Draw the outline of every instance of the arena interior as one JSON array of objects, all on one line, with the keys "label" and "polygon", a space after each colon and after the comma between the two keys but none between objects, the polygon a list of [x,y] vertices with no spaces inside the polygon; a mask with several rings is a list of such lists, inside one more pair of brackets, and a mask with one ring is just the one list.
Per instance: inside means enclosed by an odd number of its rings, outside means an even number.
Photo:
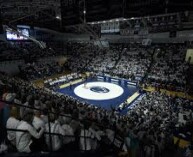
[{"label": "arena interior", "polygon": [[192,0],[53,0],[0,0],[0,108],[0,155],[7,157],[50,156],[81,157],[102,157],[193,157],[193,4]]}]

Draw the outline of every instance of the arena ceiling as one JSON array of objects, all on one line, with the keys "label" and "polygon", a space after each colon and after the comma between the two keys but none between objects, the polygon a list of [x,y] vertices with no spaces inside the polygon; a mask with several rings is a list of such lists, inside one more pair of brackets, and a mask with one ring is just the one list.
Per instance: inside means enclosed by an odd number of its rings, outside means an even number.
[{"label": "arena ceiling", "polygon": [[51,28],[57,29],[60,25],[61,12],[60,9],[60,0],[0,0],[0,6],[3,22],[3,24],[15,25],[20,24],[26,24],[32,26],[37,26]]},{"label": "arena ceiling", "polygon": [[3,20],[3,24],[8,24],[14,26],[18,24],[24,24],[32,26],[36,26],[48,28],[55,30],[68,32],[68,31],[80,33],[83,32],[92,32],[92,28],[89,27],[86,23],[88,22],[99,21],[117,18],[128,18],[148,16],[170,13],[181,12],[191,10],[193,10],[193,0],[0,0],[0,8]]}]

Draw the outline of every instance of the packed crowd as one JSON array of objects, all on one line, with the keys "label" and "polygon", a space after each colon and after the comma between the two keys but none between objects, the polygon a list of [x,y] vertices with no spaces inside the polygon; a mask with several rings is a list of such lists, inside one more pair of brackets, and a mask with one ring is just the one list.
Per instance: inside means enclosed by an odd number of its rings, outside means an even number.
[{"label": "packed crowd", "polygon": [[[101,48],[91,43],[75,43],[71,42],[73,43],[68,43],[67,48],[70,58],[66,64],[73,72],[85,72],[85,71],[106,73],[111,75],[130,79],[135,81],[137,77],[142,77],[148,76],[145,83],[150,83],[151,85],[169,89],[174,90],[183,91],[187,90],[187,81],[188,75],[187,71],[189,67],[189,63],[185,62],[185,57],[187,48],[185,44],[167,44],[162,47],[160,52],[155,52],[155,46],[151,46],[148,48],[143,47],[138,44],[119,44],[111,45],[109,49],[107,48]],[[41,49],[36,45],[30,42],[28,43],[10,43],[0,42],[0,57],[3,61],[8,60],[19,59],[23,58],[28,62],[33,62],[37,58],[55,56],[56,54],[54,50],[50,48],[45,49]],[[43,64],[35,63],[25,64],[22,70],[26,73],[30,79],[34,79],[39,78],[43,76],[49,76],[55,73],[51,71],[52,67],[57,73],[62,71],[60,67],[55,63]],[[155,53],[153,57],[153,62],[152,60],[153,51]],[[52,42],[52,48],[54,45]],[[148,70],[150,66],[150,70]],[[31,74],[32,78],[30,78]],[[54,65],[56,68],[55,70]]]},{"label": "packed crowd", "polygon": [[123,49],[122,52],[121,58],[118,63],[112,71],[113,75],[117,75],[120,77],[126,78],[130,79],[135,80],[135,77],[144,77],[151,62],[151,58],[152,48],[150,50],[139,47],[133,48],[131,48],[127,47]]},{"label": "packed crowd", "polygon": [[[85,71],[110,74],[112,76],[116,76],[129,79],[133,81],[147,77],[145,82],[156,87],[165,88],[171,90],[184,91],[188,90],[187,87],[187,81],[188,75],[187,71],[190,65],[186,62],[185,63],[186,47],[184,44],[168,44],[164,45],[164,48],[161,48],[160,52],[154,50],[156,46],[151,46],[147,48],[136,44],[132,44],[127,45],[119,44],[111,45],[110,48],[101,48],[91,43],[76,43],[72,43],[68,43],[67,47],[69,56],[68,62],[64,65],[74,72],[85,72]],[[26,64],[22,67],[21,66],[22,73],[26,73],[26,78],[32,79],[36,79],[52,75],[56,73],[60,73],[64,70],[64,66],[60,66],[56,63],[36,63],[32,63]],[[39,57],[43,57],[44,53],[38,51],[43,51],[38,48],[30,43],[19,46],[22,50],[26,52],[26,58],[28,56],[32,57],[34,55],[29,55],[29,51],[35,51],[34,56],[39,55]],[[10,54],[15,55],[20,59],[19,51],[21,50],[15,51],[16,45],[15,43],[10,50],[14,52]],[[3,52],[7,52],[9,46],[5,46],[5,43],[0,43],[4,45],[4,46],[0,46]],[[5,56],[10,57],[6,53],[1,53],[3,59]],[[50,53],[46,52],[45,54],[49,56],[53,55],[51,50]],[[28,57],[28,61],[34,61],[30,60]]]},{"label": "packed crowd", "polygon": [[44,49],[42,49],[36,44],[32,42],[0,42],[0,59],[1,61],[16,60],[23,59],[28,61],[32,61],[38,58],[46,57],[50,57],[58,55],[63,55],[64,51],[60,49],[59,48],[57,43],[53,44],[53,43],[51,44],[52,48],[48,47],[48,46]]},{"label": "packed crowd", "polygon": [[128,112],[129,122],[132,129],[138,137],[140,141],[144,142],[144,147],[146,156],[159,156],[158,152],[162,152],[167,144],[168,148],[173,142],[173,137],[174,135],[187,140],[191,137],[193,129],[192,125],[193,121],[193,103],[192,101],[176,97],[172,97],[162,93],[156,92],[151,93],[147,93],[146,97],[143,98],[141,102]]},{"label": "packed crowd", "polygon": [[12,45],[4,42],[0,42],[0,60],[3,61],[16,59],[20,59],[22,54],[19,49],[18,49]]},{"label": "packed crowd", "polygon": [[[18,104],[22,104],[25,106],[19,108],[13,106],[9,106],[11,109],[11,116],[7,122],[7,128],[14,129],[26,130],[30,132],[25,133],[19,132],[15,133],[15,132],[8,131],[8,138],[13,146],[14,144],[19,152],[27,152],[36,151],[44,148],[34,148],[37,143],[33,144],[32,141],[32,136],[38,139],[42,136],[43,132],[49,132],[48,126],[51,126],[51,133],[57,133],[63,135],[68,135],[73,137],[69,138],[59,138],[56,136],[52,136],[52,149],[56,151],[62,148],[62,144],[66,144],[74,141],[74,137],[77,133],[79,137],[79,150],[92,150],[97,148],[97,141],[101,141],[101,136],[106,136],[112,143],[113,139],[112,134],[114,131],[110,129],[114,124],[108,124],[111,116],[116,117],[109,112],[102,109],[96,108],[85,103],[78,102],[78,101],[70,97],[62,95],[57,95],[47,89],[35,89],[32,85],[25,82],[19,79],[6,77],[7,76],[1,76],[1,95],[2,99],[8,101],[13,102]],[[110,126],[106,129],[100,130],[95,123],[100,122],[103,124],[107,124]],[[45,135],[45,143],[48,149],[51,149],[49,143],[48,136]],[[47,115],[48,111],[51,112],[57,113],[57,115],[51,114],[50,117],[50,124],[48,125],[48,119]],[[42,112],[35,111],[25,107],[34,107],[43,110]],[[92,139],[86,139],[86,147],[84,144],[84,135]],[[69,117],[62,117],[58,114],[62,114]],[[86,124],[84,120],[90,120]],[[40,133],[36,131],[40,129]],[[108,133],[109,132],[111,133],[109,136]]]},{"label": "packed crowd", "polygon": [[54,75],[55,74],[60,74],[65,71],[65,69],[64,65],[60,65],[57,61],[41,62],[37,62],[39,61],[35,62],[29,63],[19,66],[20,74],[23,79],[30,80],[34,80],[38,79],[43,78]]},{"label": "packed crowd", "polygon": [[[77,44],[71,44],[72,49],[75,50],[71,54],[71,60],[69,60],[68,65],[72,71],[90,71],[100,73],[106,73],[112,76],[116,76],[120,77],[127,78],[134,81],[138,78],[142,79],[146,77],[145,82],[153,86],[167,89],[171,90],[182,91],[187,91],[187,80],[189,73],[187,72],[189,68],[189,63],[185,61],[186,52],[187,48],[185,44],[173,44],[157,45],[153,45],[147,48],[139,45],[138,44],[130,45],[117,44],[113,45],[108,49],[89,46],[89,49],[87,46],[81,47]],[[81,51],[78,50],[80,47]]]},{"label": "packed crowd", "polygon": [[99,52],[100,54],[99,47],[96,46],[90,43],[72,43],[70,44],[71,50],[67,52],[69,53],[70,57],[67,64],[69,68],[75,72],[85,72],[89,66],[90,65],[89,63],[96,57]]},{"label": "packed crowd", "polygon": [[91,61],[87,67],[87,70],[91,72],[97,72],[110,73],[111,71],[114,67],[117,61],[118,61],[120,50],[119,48],[115,48],[111,49],[108,50],[106,49],[101,49],[95,56]]},{"label": "packed crowd", "polygon": [[[174,131],[176,131],[183,137],[192,133],[192,112],[193,102],[184,99],[172,97],[159,93],[160,92],[147,93],[140,103],[136,105],[133,109],[129,110],[127,115],[121,117],[116,110],[108,111],[101,108],[97,108],[86,103],[77,101],[77,100],[71,97],[55,93],[47,89],[37,89],[33,87],[33,85],[16,78],[11,78],[5,75],[1,75],[1,86],[0,94],[2,99],[11,102],[24,105],[24,107],[12,105],[8,106],[11,114],[7,122],[6,127],[9,129],[27,130],[27,132],[20,132],[8,131],[7,137],[11,145],[20,152],[45,151],[49,151],[51,148],[55,151],[63,150],[69,146],[76,147],[80,150],[95,150],[104,148],[104,142],[106,147],[111,145],[113,142],[114,147],[119,148],[122,144],[122,151],[130,151],[136,155],[143,152],[145,157],[161,156],[165,149],[172,146],[173,144],[172,140]],[[63,135],[61,138],[56,135],[52,136],[51,144],[50,146],[49,135],[45,133],[50,131],[52,133]],[[34,107],[42,110],[34,110],[27,107]],[[53,112],[49,114],[49,123],[48,120],[48,112]],[[36,146],[41,143],[41,147]],[[85,140],[84,136],[88,137]],[[49,125],[51,129],[49,131]],[[57,113],[56,115],[52,113]],[[62,115],[67,117],[60,116]]]},{"label": "packed crowd", "polygon": [[85,71],[85,70],[93,72],[110,74],[114,76],[116,76],[128,78],[133,78],[135,81],[135,77],[144,77],[144,76],[151,61],[149,60],[151,59],[152,47],[148,50],[137,45],[130,47],[131,45],[112,45],[109,49],[105,48],[92,47],[91,51],[85,46],[86,47],[81,47],[85,53],[81,51],[78,51],[78,45],[76,44],[71,44],[73,50],[74,50],[71,54],[71,59],[68,64],[71,70],[73,71],[77,71],[77,69]]},{"label": "packed crowd", "polygon": [[160,50],[156,55],[155,53],[155,63],[152,65],[151,70],[148,76],[148,78],[149,82],[154,83],[159,83],[162,87],[163,88],[173,89],[181,91],[185,91],[184,90],[186,86],[188,73],[187,72],[189,66],[188,62],[185,62],[186,53],[187,51],[187,47],[184,45],[176,44],[174,45],[166,45],[165,44],[164,49]]}]

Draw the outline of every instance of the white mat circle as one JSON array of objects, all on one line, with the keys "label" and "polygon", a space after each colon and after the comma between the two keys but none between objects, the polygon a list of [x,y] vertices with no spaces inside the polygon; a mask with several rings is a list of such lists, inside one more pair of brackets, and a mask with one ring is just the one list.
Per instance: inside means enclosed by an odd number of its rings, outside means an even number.
[{"label": "white mat circle", "polygon": [[[74,89],[74,93],[78,96],[85,99],[92,100],[107,100],[111,99],[116,98],[122,95],[124,91],[123,88],[118,85],[112,83],[104,82],[91,82],[86,84],[86,88],[84,84],[82,84],[78,86]],[[96,92],[95,90],[96,88]]]}]

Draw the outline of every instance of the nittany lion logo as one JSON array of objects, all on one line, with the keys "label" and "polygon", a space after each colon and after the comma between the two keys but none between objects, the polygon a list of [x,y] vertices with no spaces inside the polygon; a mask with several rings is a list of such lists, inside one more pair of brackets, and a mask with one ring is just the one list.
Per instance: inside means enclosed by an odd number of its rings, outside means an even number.
[{"label": "nittany lion logo", "polygon": [[93,86],[95,87],[91,87],[90,90],[97,93],[108,93],[110,90],[104,87],[98,86]]}]

